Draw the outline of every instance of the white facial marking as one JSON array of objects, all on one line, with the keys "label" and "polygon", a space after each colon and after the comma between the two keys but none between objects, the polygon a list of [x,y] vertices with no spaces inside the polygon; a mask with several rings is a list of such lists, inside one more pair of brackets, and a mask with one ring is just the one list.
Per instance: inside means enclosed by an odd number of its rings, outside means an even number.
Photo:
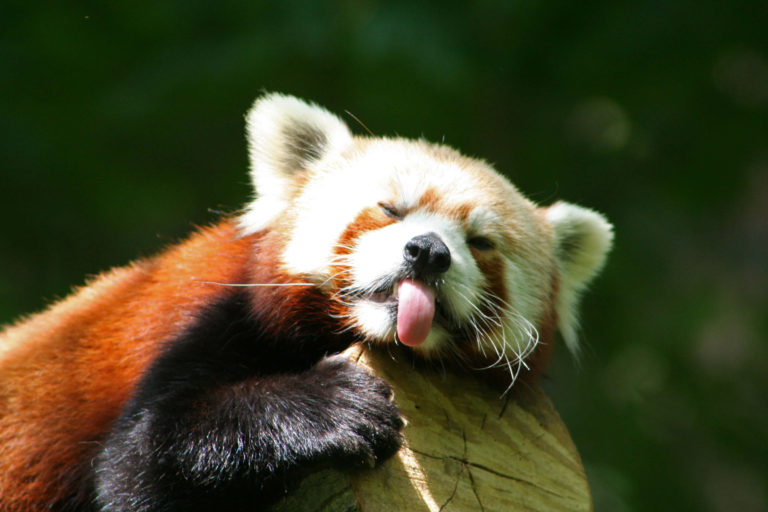
[{"label": "white facial marking", "polygon": [[[352,165],[346,165],[342,162],[332,162],[333,170],[318,171],[315,178],[309,181],[296,201],[292,213],[296,216],[283,257],[284,266],[290,273],[310,275],[327,275],[333,260],[334,249],[340,238],[349,225],[365,207],[375,206],[380,199],[381,191],[377,184],[366,183],[365,174]],[[355,193],[345,193],[353,189]]]},{"label": "white facial marking", "polygon": [[393,340],[396,332],[392,317],[388,309],[377,303],[369,300],[363,300],[357,302],[354,307],[352,314],[356,323],[364,329],[366,335],[376,340]]}]

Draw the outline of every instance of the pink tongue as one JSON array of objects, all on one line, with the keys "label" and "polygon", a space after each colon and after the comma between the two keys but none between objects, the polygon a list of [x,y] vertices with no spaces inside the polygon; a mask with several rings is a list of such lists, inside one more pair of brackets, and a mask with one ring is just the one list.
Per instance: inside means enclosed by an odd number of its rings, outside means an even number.
[{"label": "pink tongue", "polygon": [[398,284],[397,334],[399,338],[406,346],[417,346],[424,342],[430,331],[435,311],[435,296],[432,290],[419,281],[409,279],[405,279]]}]

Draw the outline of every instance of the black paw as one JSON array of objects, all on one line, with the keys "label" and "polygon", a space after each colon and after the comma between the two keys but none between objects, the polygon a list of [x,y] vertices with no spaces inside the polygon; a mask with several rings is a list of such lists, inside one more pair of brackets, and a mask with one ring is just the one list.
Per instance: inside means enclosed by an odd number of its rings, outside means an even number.
[{"label": "black paw", "polygon": [[390,457],[399,449],[402,443],[400,432],[403,422],[398,410],[392,401],[392,390],[384,380],[373,376],[361,367],[337,355],[323,360],[305,374],[306,382],[314,388],[312,404],[308,408],[307,420],[319,426],[310,458],[317,462],[328,462],[341,468],[353,466],[372,466]]}]

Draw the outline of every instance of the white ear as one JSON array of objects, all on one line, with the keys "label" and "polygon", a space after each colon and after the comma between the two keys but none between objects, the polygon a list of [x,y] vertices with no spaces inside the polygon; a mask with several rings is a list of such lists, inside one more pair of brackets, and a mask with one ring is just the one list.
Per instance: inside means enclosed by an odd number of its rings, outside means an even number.
[{"label": "white ear", "polygon": [[559,202],[546,209],[546,216],[554,231],[554,248],[561,279],[557,308],[559,328],[568,348],[576,354],[578,350],[578,341],[576,333],[578,325],[578,304],[581,294],[603,266],[613,241],[613,227],[600,213],[579,206],[564,202]]},{"label": "white ear", "polygon": [[250,173],[257,199],[251,203],[240,220],[241,227],[246,233],[258,231],[284,210],[292,192],[294,176],[306,170],[316,162],[332,154],[338,154],[352,142],[352,136],[348,128],[340,119],[323,108],[286,95],[272,93],[257,99],[246,117],[246,126],[250,163]]}]

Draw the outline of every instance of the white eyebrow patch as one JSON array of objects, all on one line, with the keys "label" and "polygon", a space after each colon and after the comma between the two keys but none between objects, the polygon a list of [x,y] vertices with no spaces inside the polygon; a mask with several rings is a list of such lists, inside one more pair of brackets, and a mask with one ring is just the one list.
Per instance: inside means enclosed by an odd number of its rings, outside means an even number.
[{"label": "white eyebrow patch", "polygon": [[470,233],[477,234],[492,235],[501,231],[504,225],[503,220],[500,215],[485,207],[481,206],[473,209],[469,214],[467,223]]}]

